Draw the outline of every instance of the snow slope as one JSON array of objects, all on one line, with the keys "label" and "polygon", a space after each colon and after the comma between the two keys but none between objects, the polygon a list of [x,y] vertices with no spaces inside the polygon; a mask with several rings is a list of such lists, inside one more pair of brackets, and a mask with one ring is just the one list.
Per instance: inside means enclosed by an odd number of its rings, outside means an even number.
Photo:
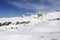
[{"label": "snow slope", "polygon": [[[18,17],[6,18],[0,18],[0,40],[54,40],[52,39],[56,40],[56,39],[60,40],[60,35],[59,37],[60,33],[60,26],[59,28],[60,24],[60,13],[59,15],[60,11],[57,12],[51,12],[46,14],[44,13],[38,13],[34,15],[29,16],[25,16],[21,17],[22,16]],[[8,25],[8,23],[9,23],[9,24]]]}]

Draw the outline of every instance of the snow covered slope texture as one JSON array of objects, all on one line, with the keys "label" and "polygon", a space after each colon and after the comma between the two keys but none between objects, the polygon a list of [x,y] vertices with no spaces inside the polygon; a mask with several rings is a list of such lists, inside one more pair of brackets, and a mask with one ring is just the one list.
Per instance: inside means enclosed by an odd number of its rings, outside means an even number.
[{"label": "snow covered slope texture", "polygon": [[28,16],[22,16],[18,17],[4,18],[0,18],[0,30],[13,31],[25,31],[23,32],[28,31],[35,32],[33,31],[42,32],[51,32],[60,31],[60,26],[59,28],[60,24],[60,11],[56,12],[51,12],[46,14],[44,13],[38,13],[34,15]]}]

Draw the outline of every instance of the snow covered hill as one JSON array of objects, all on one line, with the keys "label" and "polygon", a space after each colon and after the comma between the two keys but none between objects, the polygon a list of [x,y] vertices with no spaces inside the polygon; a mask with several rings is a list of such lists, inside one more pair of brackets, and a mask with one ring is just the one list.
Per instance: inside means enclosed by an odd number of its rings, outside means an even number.
[{"label": "snow covered hill", "polygon": [[[20,38],[21,40],[25,40],[26,39],[26,40],[48,40],[47,38],[49,38],[48,36],[51,36],[50,38],[54,37],[54,40],[57,40],[55,39],[56,36],[60,37],[59,35],[60,35],[60,11],[51,12],[46,14],[45,13],[41,13],[40,12],[34,15],[31,15],[31,16],[25,16],[24,15],[19,17],[11,17],[11,18],[0,18],[0,34],[11,34],[12,33],[12,34],[17,34],[17,33],[20,34],[20,36],[19,37],[21,36],[21,37],[23,37],[23,38]],[[42,39],[40,37],[44,38],[44,37],[47,37],[45,39]],[[26,35],[23,37],[24,34]],[[28,39],[26,39],[26,38],[28,38]],[[27,37],[24,37],[27,36]],[[22,39],[25,38],[25,39]],[[13,36],[14,37],[14,35]],[[30,39],[30,38],[32,38]],[[59,40],[59,38],[58,39]],[[51,33],[51,34],[50,33]],[[22,34],[22,35],[21,35]],[[28,35],[27,34],[28,34]],[[58,34],[58,35],[57,34]],[[43,36],[42,36],[43,35]],[[12,37],[12,36],[11,36]],[[29,38],[28,38],[29,37]],[[50,39],[49,39],[50,40]],[[53,39],[52,40],[53,40]]]},{"label": "snow covered hill", "polygon": [[[9,31],[13,30],[11,31],[20,30],[18,31],[22,30],[20,31],[25,30],[30,30],[30,28],[32,28],[36,26],[37,27],[38,25],[38,29],[40,27],[44,27],[41,29],[45,28],[44,29],[46,28],[46,30],[49,30],[51,27],[54,31],[54,28],[55,26],[58,27],[59,32],[60,30],[59,31],[60,22],[59,24],[60,20],[60,11],[57,12],[51,12],[46,14],[44,13],[38,13],[34,15],[28,16],[24,16],[23,14],[22,18],[20,15],[20,17],[16,17],[6,18],[0,18],[0,30],[7,30],[5,31],[9,30]],[[52,26],[53,26],[53,27],[52,28]],[[56,30],[57,30],[57,29],[56,28]],[[40,31],[41,31],[41,30],[40,29]],[[52,30],[50,30],[50,31],[51,31]],[[49,29],[48,29],[48,28],[49,28]]]}]

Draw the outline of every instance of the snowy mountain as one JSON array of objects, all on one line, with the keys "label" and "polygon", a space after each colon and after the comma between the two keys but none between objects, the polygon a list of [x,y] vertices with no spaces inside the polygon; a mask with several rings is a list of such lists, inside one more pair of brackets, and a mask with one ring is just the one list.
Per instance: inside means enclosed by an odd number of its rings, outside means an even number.
[{"label": "snowy mountain", "polygon": [[[0,18],[0,34],[6,34],[4,35],[0,35],[0,39],[3,40],[58,40],[56,39],[60,40],[59,38],[60,38],[59,34],[60,36],[60,11],[54,11],[56,12],[51,12],[46,14],[44,13],[40,13],[40,12],[34,15],[28,16],[23,16],[25,15],[18,17],[4,18]],[[9,36],[9,34],[10,34],[10,35]]]},{"label": "snowy mountain", "polygon": [[[30,28],[36,27],[35,26],[39,28],[40,26],[42,28],[40,31],[42,31],[42,29],[45,29],[46,28],[46,31],[49,30],[51,31],[50,29],[51,28],[51,29],[54,29],[55,26],[59,27],[60,23],[59,22],[60,22],[60,14],[59,15],[60,11],[57,11],[57,12],[51,12],[46,14],[45,13],[41,13],[40,12],[34,15],[31,15],[31,16],[25,16],[24,15],[22,17],[20,16],[20,17],[11,17],[11,18],[0,18],[0,30],[6,30],[6,31],[9,30],[9,31],[21,30],[22,31],[22,30],[30,30]],[[57,28],[56,30],[60,28]],[[59,29],[58,31],[60,31]],[[52,27],[52,26],[54,26]],[[50,28],[48,29],[48,28]],[[50,26],[50,27],[49,26]],[[25,28],[25,29],[24,29]],[[36,30],[36,29],[35,30]],[[38,30],[39,30],[39,29]]]}]

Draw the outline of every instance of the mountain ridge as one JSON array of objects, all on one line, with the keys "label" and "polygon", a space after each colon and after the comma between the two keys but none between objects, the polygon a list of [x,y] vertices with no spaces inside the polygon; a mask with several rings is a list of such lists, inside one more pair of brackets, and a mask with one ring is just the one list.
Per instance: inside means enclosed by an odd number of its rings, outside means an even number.
[{"label": "mountain ridge", "polygon": [[[39,27],[37,26],[41,27],[47,27],[46,31],[45,32],[47,32],[47,30],[49,30],[50,33],[52,31],[50,30],[51,29],[47,29],[51,27],[53,31],[54,28],[55,32],[57,30],[58,31],[59,30],[60,31],[58,28],[60,26],[59,21],[60,23],[60,13],[59,15],[60,11],[57,12],[51,12],[46,14],[42,13],[40,13],[40,12],[34,15],[28,16],[24,16],[23,14],[23,17],[19,17],[7,18],[0,18],[0,30],[4,30],[15,31],[19,31],[17,30],[24,31],[29,30],[33,31],[31,28],[35,29],[34,28],[34,27]],[[42,31],[40,32],[44,32],[45,31]],[[56,26],[57,28],[58,29],[55,28]],[[43,30],[42,28],[41,30]],[[35,31],[37,30],[33,30]],[[55,29],[56,29],[56,30],[55,31]],[[35,26],[35,25],[36,25],[36,26]]]}]

